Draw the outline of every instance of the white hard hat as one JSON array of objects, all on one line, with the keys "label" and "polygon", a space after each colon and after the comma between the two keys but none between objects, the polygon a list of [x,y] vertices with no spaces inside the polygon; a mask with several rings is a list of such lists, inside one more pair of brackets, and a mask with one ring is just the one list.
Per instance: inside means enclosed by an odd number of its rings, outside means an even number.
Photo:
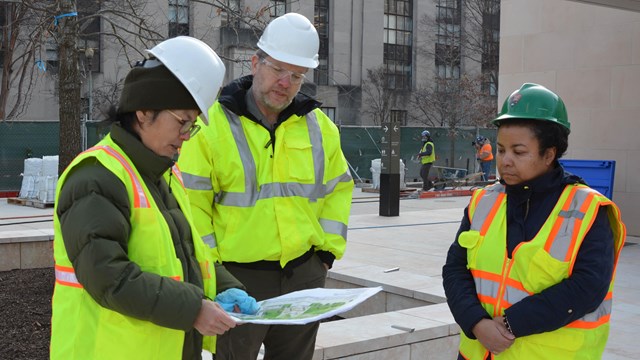
[{"label": "white hard hat", "polygon": [[177,77],[193,97],[202,113],[201,117],[207,125],[209,121],[208,110],[215,102],[224,79],[225,73],[225,66],[214,50],[201,40],[187,36],[179,36],[161,42],[147,51],[161,62]]},{"label": "white hard hat", "polygon": [[259,40],[257,46],[271,57],[282,62],[298,66],[309,68],[316,68],[318,64],[319,37],[315,28],[312,24],[305,16],[295,13],[288,13],[275,19],[268,24]]}]

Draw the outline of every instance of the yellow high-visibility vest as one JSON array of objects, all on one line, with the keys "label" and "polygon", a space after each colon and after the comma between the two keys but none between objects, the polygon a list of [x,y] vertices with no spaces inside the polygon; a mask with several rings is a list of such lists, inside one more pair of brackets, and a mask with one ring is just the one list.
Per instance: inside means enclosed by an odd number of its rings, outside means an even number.
[{"label": "yellow high-visibility vest", "polygon": [[433,142],[430,141],[425,143],[421,149],[421,152],[425,152],[427,148],[427,147],[430,143],[432,147],[432,151],[431,154],[427,156],[423,156],[420,158],[421,162],[421,164],[433,163],[435,160],[436,155],[435,150],[435,146]]},{"label": "yellow high-visibility vest", "polygon": [[[471,226],[469,230],[460,234],[457,242],[467,250],[468,267],[473,275],[479,300],[489,315],[493,317],[504,315],[504,310],[521,300],[560,282],[570,276],[580,247],[596,216],[600,207],[606,206],[609,213],[615,245],[614,274],[616,264],[626,236],[626,229],[621,220],[619,208],[610,200],[596,191],[584,185],[567,185],[551,213],[536,236],[531,240],[520,244],[509,259],[506,251],[506,196],[503,185],[496,184],[474,192],[468,210]],[[517,338],[512,346],[493,358],[498,359],[600,359],[608,338],[614,279],[612,275],[608,293],[603,301],[595,311],[557,330]],[[470,339],[461,333],[460,352],[465,359],[488,359],[490,354],[479,341]]]},{"label": "yellow high-visibility vest", "polygon": [[179,160],[197,227],[205,242],[213,249],[214,255],[223,261],[249,263],[265,260],[279,262],[283,268],[290,260],[300,257],[312,248],[333,253],[338,260],[345,251],[347,227],[354,184],[340,146],[340,135],[334,123],[317,108],[303,116],[293,115],[276,128],[274,144],[269,132],[262,125],[242,116],[238,116],[217,102],[209,111],[210,118],[216,119],[183,146]]},{"label": "yellow high-visibility vest", "polygon": [[[90,296],[77,279],[71,262],[66,254],[60,222],[57,215],[57,200],[54,214],[54,254],[56,279],[52,304],[51,359],[77,360],[96,359],[181,359],[184,339],[184,331],[159,326],[150,322],[133,318],[103,307]],[[74,167],[86,158],[93,157],[120,179],[129,193],[131,231],[128,244],[128,258],[140,266],[141,270],[183,281],[182,265],[176,255],[169,227],[140,175],[126,154],[107,136],[100,143],[84,152],[75,158],[59,179],[56,193],[59,194],[67,176]],[[195,253],[202,273],[206,296],[215,296],[215,273],[206,247],[202,242],[193,223],[190,208],[179,170],[175,166],[164,174],[166,181],[171,172],[180,180],[169,182],[172,192],[191,227]],[[205,347],[214,351],[215,345],[212,338],[205,337]]]}]

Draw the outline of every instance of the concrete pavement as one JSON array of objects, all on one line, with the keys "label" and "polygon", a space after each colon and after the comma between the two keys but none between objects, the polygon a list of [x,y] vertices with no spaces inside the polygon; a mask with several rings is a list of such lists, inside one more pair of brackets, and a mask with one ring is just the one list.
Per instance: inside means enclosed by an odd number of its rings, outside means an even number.
[{"label": "concrete pavement", "polygon": [[[416,274],[430,278],[436,283],[441,283],[441,268],[444,263],[447,250],[455,234],[464,209],[469,200],[469,196],[425,199],[409,199],[400,201],[400,217],[383,217],[378,215],[379,209],[378,195],[355,189],[349,228],[347,251],[343,259],[335,263],[332,273],[337,276],[357,268],[400,268],[399,274]],[[640,359],[640,347],[635,344],[635,337],[640,331],[640,282],[636,280],[640,275],[640,238],[628,237],[618,265],[610,336],[603,359]],[[6,199],[0,199],[0,244],[8,238],[15,242],[17,237],[39,232],[52,233],[52,208],[40,209],[6,203]],[[436,295],[444,295],[441,286],[431,290]],[[632,214],[623,214],[623,221],[632,221]]]}]

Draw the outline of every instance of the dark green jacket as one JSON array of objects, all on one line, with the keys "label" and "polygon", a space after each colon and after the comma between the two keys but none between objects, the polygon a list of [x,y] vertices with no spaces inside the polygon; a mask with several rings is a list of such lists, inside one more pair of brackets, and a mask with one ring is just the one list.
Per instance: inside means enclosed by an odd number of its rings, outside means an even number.
[{"label": "dark green jacket", "polygon": [[[201,359],[202,337],[192,326],[199,312],[204,295],[202,277],[194,252],[189,225],[162,175],[173,165],[173,160],[157,155],[142,144],[139,139],[115,124],[111,132],[111,137],[131,159],[165,218],[171,232],[176,253],[183,266],[184,282],[169,281],[159,275],[144,272],[127,257],[127,246],[131,229],[129,200],[127,190],[118,177],[104,167],[95,159],[87,159],[77,166],[68,176],[59,196],[57,209],[67,253],[72,262],[78,279],[91,296],[102,306],[129,316],[153,322],[158,325],[185,331],[184,359]],[[217,286],[218,292],[233,287],[245,288],[221,266],[216,266]]]}]

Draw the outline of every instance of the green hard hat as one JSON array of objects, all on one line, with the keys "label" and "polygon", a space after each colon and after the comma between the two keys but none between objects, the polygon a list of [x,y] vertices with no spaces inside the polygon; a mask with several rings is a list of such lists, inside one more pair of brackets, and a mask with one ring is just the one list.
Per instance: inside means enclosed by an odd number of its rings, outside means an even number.
[{"label": "green hard hat", "polygon": [[561,98],[553,92],[543,86],[532,83],[525,83],[517,90],[512,93],[505,101],[498,117],[492,120],[492,124],[498,126],[505,121],[512,119],[529,119],[546,121],[550,121],[558,124],[565,128],[568,134],[570,131],[570,125],[567,114],[566,108]]}]

